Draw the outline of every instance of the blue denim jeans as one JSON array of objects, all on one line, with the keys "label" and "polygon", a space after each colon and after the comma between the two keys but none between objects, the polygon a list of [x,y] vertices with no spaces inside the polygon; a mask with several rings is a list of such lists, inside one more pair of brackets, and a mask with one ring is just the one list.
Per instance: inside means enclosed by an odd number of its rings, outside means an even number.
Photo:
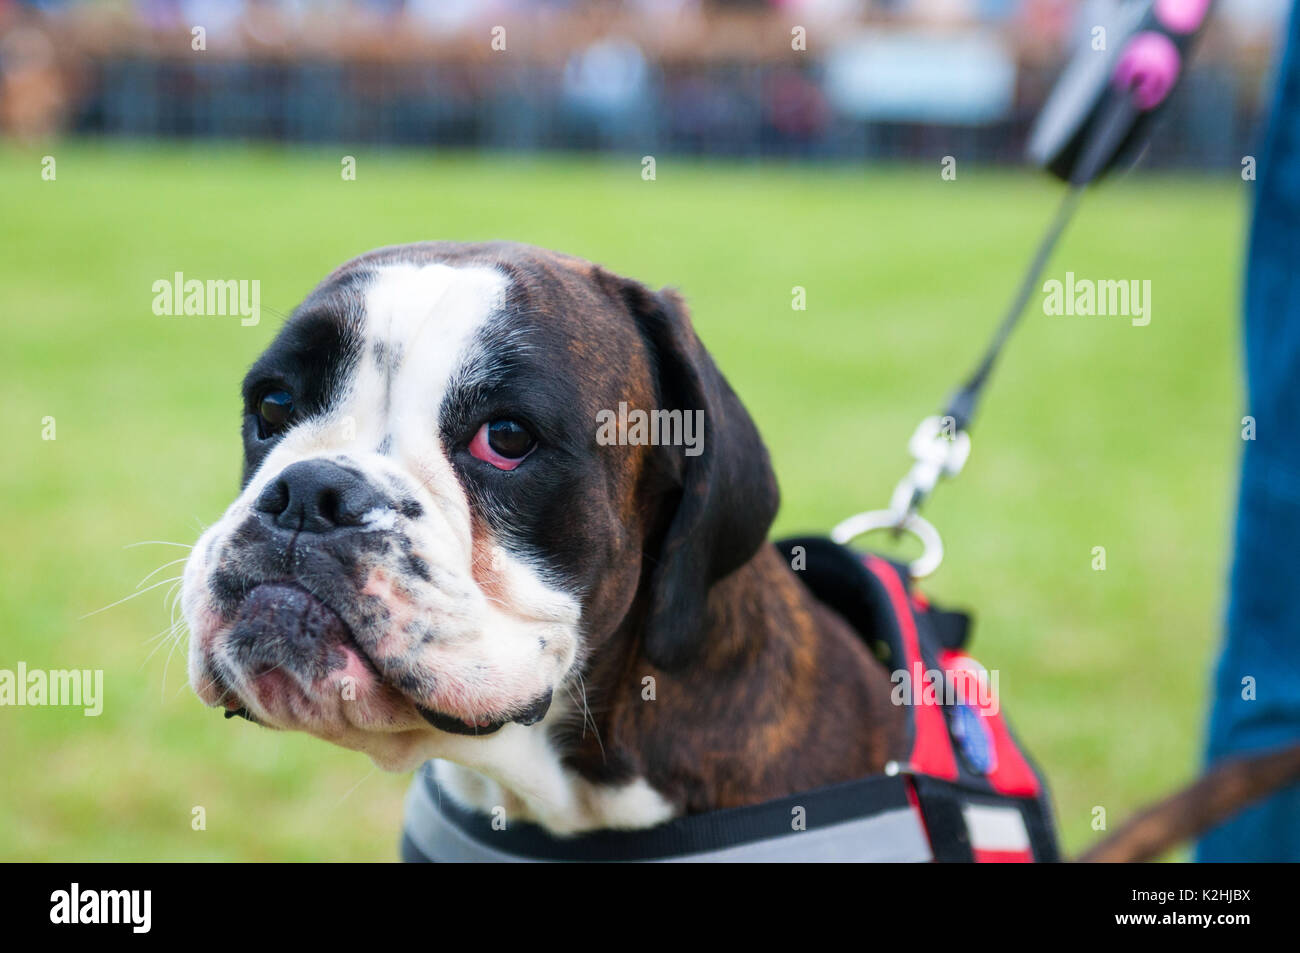
[{"label": "blue denim jeans", "polygon": [[[1300,741],[1300,6],[1292,14],[1268,131],[1257,165],[1257,179],[1245,279],[1244,328],[1248,410],[1255,423],[1255,439],[1244,441],[1225,640],[1215,678],[1206,758],[1211,762],[1233,755]],[[1300,788],[1298,784],[1246,811],[1205,836],[1197,848],[1198,861],[1300,861]],[[1253,680],[1253,701],[1249,697],[1247,679]]]}]

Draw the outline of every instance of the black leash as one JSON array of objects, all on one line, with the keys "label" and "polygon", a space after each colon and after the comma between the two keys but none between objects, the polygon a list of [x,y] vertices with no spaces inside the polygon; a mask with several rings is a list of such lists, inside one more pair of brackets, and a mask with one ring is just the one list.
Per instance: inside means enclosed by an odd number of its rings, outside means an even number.
[{"label": "black leash", "polygon": [[889,529],[896,537],[906,530],[918,536],[926,547],[922,557],[909,565],[913,578],[921,578],[933,572],[943,559],[941,535],[918,512],[941,478],[959,475],[970,450],[969,432],[978,403],[1001,353],[1021,319],[1040,276],[1076,208],[1086,183],[1071,184],[1045,233],[1009,307],[974,371],[952,396],[941,415],[924,418],[908,443],[916,462],[894,491],[889,509],[861,513],[840,523],[831,532],[831,539],[844,544],[858,535],[878,529]]},{"label": "black leash", "polygon": [[1047,231],[1041,239],[1034,257],[1024,275],[1018,290],[979,363],[966,381],[949,399],[942,416],[951,418],[954,432],[969,431],[979,399],[999,356],[1022,317],[1029,299],[1037,287],[1038,280],[1063,232],[1076,210],[1085,185],[1072,185],[1065,194]]},{"label": "black leash", "polygon": [[896,487],[888,509],[856,514],[833,528],[830,538],[843,544],[860,534],[881,529],[912,532],[922,540],[926,551],[908,567],[914,579],[933,573],[943,559],[940,534],[917,512],[941,479],[959,474],[970,451],[969,431],[980,399],[1001,354],[1024,313],[1039,278],[1088,185],[1140,153],[1147,140],[1152,121],[1184,72],[1183,67],[1208,18],[1210,0],[1117,3],[1108,29],[1114,41],[1110,53],[1087,46],[1067,66],[1040,113],[1028,145],[1029,157],[1069,185],[1009,306],[976,368],[949,400],[942,414],[923,419],[908,444],[916,463]]},{"label": "black leash", "polygon": [[1002,350],[1022,315],[1039,277],[1058,241],[1072,217],[1085,187],[1100,177],[1112,166],[1143,112],[1134,101],[1134,94],[1130,92],[1107,101],[1098,109],[1078,158],[1069,171],[1069,187],[1022,280],[1015,298],[996,331],[980,363],[966,382],[949,400],[945,415],[954,419],[957,431],[965,431],[969,429],[982,390]]}]

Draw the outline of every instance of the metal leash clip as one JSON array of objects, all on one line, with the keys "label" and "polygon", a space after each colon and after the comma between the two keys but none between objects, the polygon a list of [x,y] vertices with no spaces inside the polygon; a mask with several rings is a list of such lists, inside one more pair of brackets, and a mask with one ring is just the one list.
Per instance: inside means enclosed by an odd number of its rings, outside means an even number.
[{"label": "metal leash clip", "polygon": [[971,443],[968,432],[959,428],[954,416],[929,416],[920,423],[908,442],[909,450],[915,461],[909,472],[896,486],[888,509],[863,512],[847,518],[831,530],[831,539],[842,545],[865,533],[887,529],[896,537],[905,531],[912,533],[922,544],[924,552],[907,567],[912,578],[921,579],[933,573],[941,563],[944,555],[942,540],[937,530],[917,512],[942,477],[955,477],[960,473],[969,455]]}]

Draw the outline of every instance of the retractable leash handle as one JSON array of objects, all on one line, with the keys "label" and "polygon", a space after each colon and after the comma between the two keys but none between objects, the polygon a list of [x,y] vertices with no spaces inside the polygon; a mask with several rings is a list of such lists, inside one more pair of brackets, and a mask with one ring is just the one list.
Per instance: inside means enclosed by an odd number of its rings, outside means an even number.
[{"label": "retractable leash handle", "polygon": [[1213,0],[1123,0],[1111,3],[1091,29],[1087,41],[1066,66],[1040,112],[1028,141],[1027,157],[1071,185],[1082,186],[1137,158],[1148,140],[1154,118],[1183,75],[1187,61],[1208,20]]},{"label": "retractable leash handle", "polygon": [[917,536],[924,546],[922,555],[908,566],[911,576],[918,579],[933,573],[943,560],[941,535],[918,511],[942,478],[959,475],[970,453],[969,431],[983,390],[1006,343],[1018,323],[1057,242],[1071,218],[1084,188],[1114,169],[1135,159],[1146,145],[1154,117],[1176,87],[1193,46],[1207,23],[1213,0],[1118,0],[1105,12],[1105,21],[1089,31],[1089,40],[1066,67],[1040,113],[1027,143],[1027,157],[1070,185],[1007,310],[976,369],[949,399],[942,415],[924,418],[908,443],[915,464],[895,489],[888,508],[856,514],[831,529],[831,538],[842,545],[867,532],[888,529],[896,536],[905,531]]}]

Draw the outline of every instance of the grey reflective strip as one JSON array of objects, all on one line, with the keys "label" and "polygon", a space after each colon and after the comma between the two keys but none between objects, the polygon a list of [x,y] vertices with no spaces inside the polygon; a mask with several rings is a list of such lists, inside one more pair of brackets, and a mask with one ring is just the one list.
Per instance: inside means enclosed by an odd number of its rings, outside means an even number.
[{"label": "grey reflective strip", "polygon": [[[672,862],[926,862],[933,859],[919,816],[912,808],[899,808],[824,828],[802,831],[722,849],[664,858]],[[443,815],[419,773],[408,791],[405,804],[405,833],[418,850],[429,859],[438,862],[467,863],[531,862],[535,859],[498,850],[466,834]]]}]

